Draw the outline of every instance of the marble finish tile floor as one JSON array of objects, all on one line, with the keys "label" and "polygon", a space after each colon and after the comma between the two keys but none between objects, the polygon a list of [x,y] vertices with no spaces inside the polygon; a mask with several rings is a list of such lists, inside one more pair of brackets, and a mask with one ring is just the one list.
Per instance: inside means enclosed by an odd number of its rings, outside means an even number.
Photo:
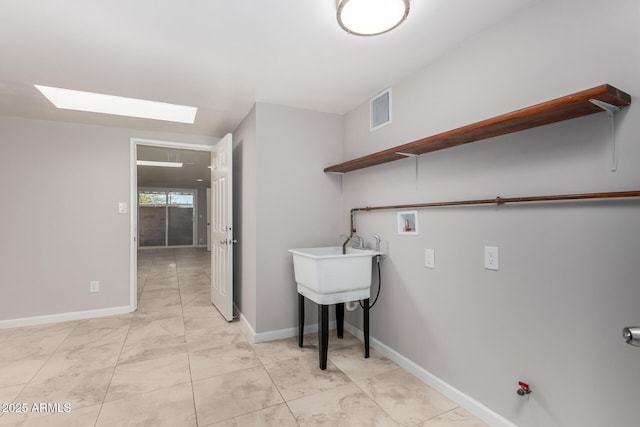
[{"label": "marble finish tile floor", "polygon": [[342,340],[331,332],[328,369],[320,372],[317,361],[317,334],[306,335],[304,348],[298,348],[297,337],[253,345],[243,333],[237,322],[227,323],[209,302],[210,258],[207,250],[196,248],[140,250],[138,257],[138,310],[131,314],[37,326],[0,330],[0,401],[6,411],[0,413],[0,426],[64,426],[68,427],[125,426],[215,427],[292,426],[355,426],[484,427],[484,423],[374,350],[369,359],[362,358],[361,342],[347,332]]}]

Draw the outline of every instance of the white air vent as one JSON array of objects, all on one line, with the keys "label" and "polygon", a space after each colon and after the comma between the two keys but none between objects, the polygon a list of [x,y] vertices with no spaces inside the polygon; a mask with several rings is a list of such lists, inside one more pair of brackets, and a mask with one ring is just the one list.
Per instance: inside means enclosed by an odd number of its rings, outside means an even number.
[{"label": "white air vent", "polygon": [[370,132],[388,124],[392,122],[391,109],[391,89],[389,88],[372,99],[370,101]]}]

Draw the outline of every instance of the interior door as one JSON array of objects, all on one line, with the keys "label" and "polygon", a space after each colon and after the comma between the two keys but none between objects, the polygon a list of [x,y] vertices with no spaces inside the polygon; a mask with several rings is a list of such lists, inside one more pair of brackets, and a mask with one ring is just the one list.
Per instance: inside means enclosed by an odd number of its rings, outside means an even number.
[{"label": "interior door", "polygon": [[212,153],[211,183],[212,195],[211,251],[211,301],[227,321],[233,321],[233,246],[235,242],[233,238],[232,183],[232,134],[227,134],[215,147]]}]

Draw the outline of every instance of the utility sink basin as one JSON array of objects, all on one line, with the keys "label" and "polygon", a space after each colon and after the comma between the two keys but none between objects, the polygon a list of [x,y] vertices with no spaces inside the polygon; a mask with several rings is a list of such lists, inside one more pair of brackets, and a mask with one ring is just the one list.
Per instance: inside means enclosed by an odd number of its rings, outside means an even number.
[{"label": "utility sink basin", "polygon": [[299,293],[319,304],[332,304],[369,298],[372,279],[372,258],[383,253],[374,250],[347,248],[347,253],[343,255],[341,246],[335,247],[325,247],[294,249],[288,251],[293,254],[295,280],[298,286]]}]

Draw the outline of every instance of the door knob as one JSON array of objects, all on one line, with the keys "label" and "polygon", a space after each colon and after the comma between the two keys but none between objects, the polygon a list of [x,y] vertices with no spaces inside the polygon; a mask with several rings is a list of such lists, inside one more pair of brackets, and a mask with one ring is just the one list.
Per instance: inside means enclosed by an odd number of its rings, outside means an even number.
[{"label": "door knob", "polygon": [[225,239],[223,240],[222,241],[221,239],[220,244],[227,244],[227,240]]},{"label": "door knob", "polygon": [[640,347],[640,327],[625,327],[622,332],[624,338],[627,344],[635,346]]}]

